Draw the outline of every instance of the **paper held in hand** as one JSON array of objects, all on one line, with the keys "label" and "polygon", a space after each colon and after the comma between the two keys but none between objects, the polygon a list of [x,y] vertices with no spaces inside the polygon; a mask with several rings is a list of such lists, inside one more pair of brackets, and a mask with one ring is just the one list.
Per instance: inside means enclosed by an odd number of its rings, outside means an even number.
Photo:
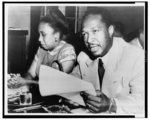
[{"label": "paper held in hand", "polygon": [[84,91],[90,94],[95,95],[96,95],[95,89],[94,88],[92,84],[86,81],[80,79],[73,76],[57,70],[47,66],[43,65],[42,64],[40,68],[39,79],[39,86],[40,92],[42,96],[56,95],[60,95],[64,97],[72,100],[73,101],[78,103],[82,105],[85,105],[81,96],[80,97],[80,92],[83,91]]}]

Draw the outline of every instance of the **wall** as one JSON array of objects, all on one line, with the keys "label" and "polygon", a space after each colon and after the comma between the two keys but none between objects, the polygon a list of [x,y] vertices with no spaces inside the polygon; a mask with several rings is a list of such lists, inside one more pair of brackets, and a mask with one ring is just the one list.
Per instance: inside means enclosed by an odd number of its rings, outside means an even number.
[{"label": "wall", "polygon": [[[115,21],[119,21],[123,23],[125,26],[125,32],[126,34],[132,31],[138,27],[143,24],[144,18],[144,7],[104,7],[107,9],[111,12]],[[9,6],[8,21],[9,19],[8,26],[11,27],[18,27],[22,29],[28,30],[29,31],[29,35],[27,37],[27,44],[28,44],[30,33],[30,7],[28,6],[18,6],[12,7],[14,6],[10,7]],[[79,10],[79,16],[83,16],[82,15],[87,7],[80,7]]]},{"label": "wall", "polygon": [[[144,23],[144,7],[140,6],[134,6],[136,7],[130,6],[121,6],[123,7],[117,6],[119,7],[115,6],[116,7],[110,6],[105,6],[104,8],[108,10],[112,15],[113,20],[119,22],[123,23],[124,25],[125,35],[135,30],[139,27],[143,25]],[[81,23],[82,17],[87,9],[91,7],[86,8],[88,7],[79,6],[78,24],[78,32],[81,28]],[[103,7],[102,5],[101,7]]]},{"label": "wall", "polygon": [[[11,28],[9,27],[18,28],[24,30],[28,30],[28,32],[26,44],[28,46],[29,41],[30,37],[30,6],[9,6],[8,11],[8,27]],[[26,50],[28,50],[27,48]]]},{"label": "wall", "polygon": [[125,28],[125,34],[127,34],[133,31],[142,25],[143,25],[144,19],[144,7],[139,7],[141,6],[132,7],[134,6],[130,7],[129,6],[127,7],[106,7],[111,13],[113,17],[114,21],[119,21],[123,23]]},{"label": "wall", "polygon": [[[144,7],[138,7],[140,6],[132,7],[134,6],[130,7],[129,6],[125,7],[111,7],[105,6],[105,8],[109,10],[112,14],[115,21],[119,21],[123,23],[125,27],[125,34],[127,34],[136,29],[143,24],[144,18]],[[31,21],[31,7],[29,6],[10,6],[8,10],[8,27],[15,27],[20,28],[26,30],[28,30],[27,43],[27,47],[30,39]],[[79,23],[77,27],[78,27],[78,30],[80,30],[81,24],[81,18],[86,10],[88,8],[86,7],[80,6],[79,8],[78,23]],[[61,10],[65,15],[65,8],[63,6],[58,8]],[[28,51],[28,48],[27,49]]]}]

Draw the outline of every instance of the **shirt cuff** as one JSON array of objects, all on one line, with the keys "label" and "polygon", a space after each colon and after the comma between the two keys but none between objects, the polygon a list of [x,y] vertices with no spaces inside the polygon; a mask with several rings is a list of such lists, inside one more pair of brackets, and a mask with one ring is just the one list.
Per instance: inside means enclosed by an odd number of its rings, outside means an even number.
[{"label": "shirt cuff", "polygon": [[110,103],[109,110],[108,108],[109,113],[116,113],[117,109],[116,102],[114,98],[112,98],[110,99]]}]

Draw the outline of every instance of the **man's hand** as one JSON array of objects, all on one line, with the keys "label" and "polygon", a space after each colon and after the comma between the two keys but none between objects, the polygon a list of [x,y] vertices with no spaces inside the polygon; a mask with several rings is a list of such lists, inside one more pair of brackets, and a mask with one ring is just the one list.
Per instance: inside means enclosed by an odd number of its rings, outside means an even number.
[{"label": "man's hand", "polygon": [[81,93],[81,95],[83,98],[88,109],[92,112],[97,113],[104,112],[108,110],[109,110],[110,104],[111,104],[111,100],[104,94],[99,91],[97,91],[97,96],[95,96],[85,93],[86,92]]}]

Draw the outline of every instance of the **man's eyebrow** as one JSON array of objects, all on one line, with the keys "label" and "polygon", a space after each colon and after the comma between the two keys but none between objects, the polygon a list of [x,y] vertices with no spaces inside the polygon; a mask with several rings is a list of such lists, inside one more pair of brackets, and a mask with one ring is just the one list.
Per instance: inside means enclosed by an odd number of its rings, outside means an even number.
[{"label": "man's eyebrow", "polygon": [[91,29],[93,28],[84,28],[86,29],[82,29],[81,32],[85,32],[90,30]]}]

